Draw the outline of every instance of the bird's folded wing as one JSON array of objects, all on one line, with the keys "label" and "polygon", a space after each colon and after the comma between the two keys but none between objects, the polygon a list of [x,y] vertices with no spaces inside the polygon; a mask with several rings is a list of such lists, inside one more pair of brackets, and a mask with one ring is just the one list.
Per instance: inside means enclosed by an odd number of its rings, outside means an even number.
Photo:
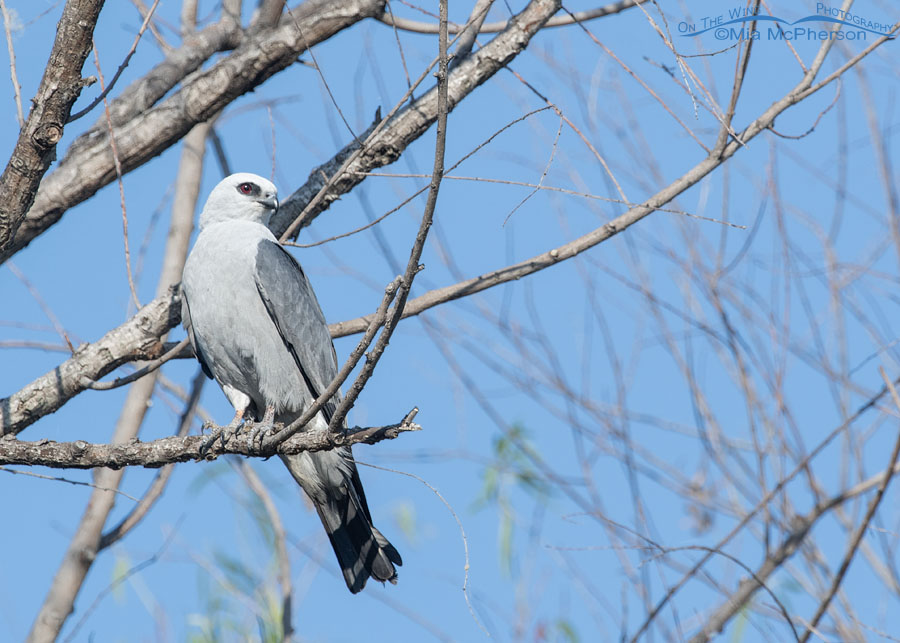
[{"label": "bird's folded wing", "polygon": [[[326,321],[310,284],[299,264],[288,252],[275,242],[263,240],[257,245],[255,278],[258,292],[287,349],[291,354],[314,400],[328,386],[337,373],[337,359]],[[337,394],[321,409],[326,421],[330,421],[341,396]]]}]

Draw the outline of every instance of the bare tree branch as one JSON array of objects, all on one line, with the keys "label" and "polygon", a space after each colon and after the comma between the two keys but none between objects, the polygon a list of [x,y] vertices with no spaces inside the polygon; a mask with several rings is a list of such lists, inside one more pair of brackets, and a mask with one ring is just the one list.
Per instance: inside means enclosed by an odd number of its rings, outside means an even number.
[{"label": "bare tree branch", "polygon": [[[225,437],[224,441],[218,440],[201,454],[201,448],[207,440],[206,436],[169,437],[149,442],[142,442],[136,439],[124,443],[94,444],[83,441],[61,442],[42,440],[33,442],[21,441],[11,436],[0,437],[0,464],[40,465],[55,468],[76,468],[85,469],[103,467],[117,470],[129,466],[158,467],[173,463],[216,458],[221,455],[230,454],[258,457],[269,457],[277,453],[294,454],[306,451],[329,450],[339,446],[349,446],[360,443],[373,444],[386,439],[393,439],[403,432],[422,430],[420,425],[405,419],[399,423],[374,427],[357,427],[338,432],[312,431],[299,433],[277,448],[261,448],[251,432],[246,430]],[[248,421],[247,428],[253,428]]]},{"label": "bare tree branch", "polygon": [[155,299],[144,307],[132,318],[122,325],[108,332],[97,342],[80,346],[72,357],[14,394],[0,401],[0,434],[17,434],[38,419],[57,410],[71,398],[89,387],[91,381],[99,379],[124,363],[138,359],[154,359],[163,354],[164,348],[161,338],[180,321],[180,290],[172,289],[169,293]]},{"label": "bare tree branch", "polygon": [[[308,225],[337,198],[351,190],[366,177],[364,173],[394,162],[411,143],[416,140],[436,121],[438,114],[438,88],[434,87],[425,94],[396,114],[388,124],[346,168],[344,174],[336,180],[326,195],[305,216],[302,226]],[[454,67],[448,77],[448,108],[450,112],[464,98],[485,82],[522,52],[547,19],[558,10],[560,3],[549,0],[533,0],[509,22],[507,28],[484,46]],[[299,189],[281,204],[270,225],[276,237],[280,237],[299,214],[304,211],[319,190],[310,190],[310,183],[325,186],[321,176],[312,175],[309,182]],[[346,157],[352,152],[349,146],[340,152]],[[330,163],[330,167],[340,167],[342,163]]]},{"label": "bare tree branch", "polygon": [[[255,88],[273,75],[294,63],[306,48],[329,38],[339,31],[381,10],[382,0],[310,0],[293,11],[296,19],[270,30],[263,30],[246,40],[240,47],[207,70],[195,75],[171,96],[155,107],[136,113],[130,120],[114,128],[113,134],[121,151],[120,158],[123,171],[128,172],[140,166],[177,142],[196,124],[209,119],[237,97]],[[43,181],[25,220],[15,239],[0,250],[0,261],[6,260],[59,220],[66,210],[88,198],[116,177],[114,162],[106,134],[76,144],[51,175]]]},{"label": "bare tree branch", "polygon": [[[110,119],[114,126],[120,126],[152,106],[174,87],[216,53],[236,48],[241,41],[240,15],[223,7],[222,17],[219,21],[185,37],[182,46],[169,52],[166,57],[145,75],[132,83],[109,103]],[[97,137],[106,135],[106,119],[101,117],[91,129],[78,137],[69,148],[63,161],[77,153],[78,149],[96,142]]]},{"label": "bare tree branch", "polygon": [[[157,338],[180,322],[180,297],[174,294],[164,299],[158,298],[143,308],[135,317],[94,344],[80,348],[90,354],[79,360],[74,357],[10,397],[0,401],[0,433],[17,433],[41,417],[56,410],[72,397],[86,389],[89,381],[96,381],[123,363],[137,359],[157,359],[166,351]],[[495,38],[452,71],[448,78],[448,103],[451,108],[524,49],[530,37],[540,29],[540,21],[555,12],[556,3],[540,0],[531,3],[513,22],[508,31]],[[362,181],[365,175],[355,175],[391,162],[414,140],[424,133],[437,116],[437,96],[436,88],[418,100],[388,124],[371,148],[365,151],[320,204],[321,212],[335,199]],[[325,183],[317,169],[304,186],[297,190],[279,209],[270,226],[278,237]],[[331,327],[333,336],[337,337],[364,331],[372,320],[368,317],[346,322],[348,330],[341,324]],[[334,171],[357,149],[354,141],[322,167]],[[411,313],[409,306],[415,304],[418,298],[409,302],[403,316],[419,313],[423,308]],[[143,331],[144,327],[156,333],[157,342]]]},{"label": "bare tree branch", "polygon": [[61,138],[72,107],[84,86],[81,71],[85,60],[91,49],[93,32],[104,0],[69,0],[65,5],[49,60],[37,92],[32,100],[32,107],[25,125],[21,130],[12,155],[0,179],[0,194],[5,195],[0,204],[0,251],[5,253],[14,241],[17,232],[34,201],[39,184],[56,155],[56,146]]},{"label": "bare tree branch", "polygon": [[282,640],[288,643],[293,640],[292,601],[293,595],[290,560],[286,546],[286,534],[280,514],[266,487],[251,465],[245,460],[236,459],[234,462],[239,473],[262,504],[270,521],[273,532],[277,574],[281,595],[281,601],[282,611],[281,616]]},{"label": "bare tree branch", "polygon": [[[742,144],[731,140],[721,152],[709,156],[672,183],[645,201],[593,231],[566,244],[523,261],[450,286],[433,290],[407,302],[402,316],[409,317],[442,303],[474,294],[496,285],[518,279],[576,256],[619,233],[666,204],[717,168],[741,147],[770,126],[779,115],[807,95],[813,76],[771,106],[739,134]],[[148,359],[158,358],[165,348],[153,337],[139,332],[136,342],[131,336],[141,328],[135,317],[124,325],[112,331],[97,343],[78,350],[90,350],[90,358],[87,368],[81,367],[75,356],[13,396],[0,401],[0,425],[3,433],[17,433],[44,414],[54,411],[76,394],[86,389],[81,378],[98,379],[123,363],[137,358]],[[179,303],[174,295],[167,301],[155,300],[143,308],[138,315],[148,312],[142,323],[167,331],[180,321]],[[372,315],[330,325],[332,337],[341,337],[365,331],[372,321]],[[450,92],[452,98],[454,74],[467,69],[487,51],[493,41],[473,55],[450,74]],[[93,350],[101,341],[104,348],[116,350],[117,360],[107,362],[100,351]],[[273,220],[272,227],[277,232],[294,218],[289,214]],[[349,190],[363,179],[351,180],[349,184],[339,181],[334,190]],[[155,351],[140,358],[139,346],[151,344]],[[888,39],[882,37],[862,53],[869,53]],[[59,389],[48,388],[48,383],[59,380]],[[422,104],[417,114],[426,114],[427,105]],[[373,158],[365,153],[359,162]],[[299,212],[301,204],[294,204],[294,211]],[[839,77],[833,74],[829,76],[832,81]],[[339,154],[349,154],[348,147]],[[823,82],[816,85],[817,89],[825,86]],[[166,315],[164,320],[153,315]],[[392,132],[395,128],[389,127],[385,132]]]},{"label": "bare tree branch", "polygon": [[[870,502],[865,515],[862,520],[855,528],[840,566],[825,596],[822,600],[801,639],[802,643],[806,643],[818,624],[838,590],[860,545],[893,477],[890,473],[894,470],[900,453],[900,435],[898,435],[891,454],[889,464],[875,495]],[[900,398],[893,384],[882,367],[880,373],[886,385],[890,390],[892,398],[896,407],[900,412]]]},{"label": "bare tree branch", "polygon": [[[580,22],[587,21],[615,14],[643,3],[648,0],[620,0],[595,9],[579,12],[569,15],[550,18],[543,27],[554,27],[571,25]],[[389,13],[383,13],[376,17],[385,24],[403,30],[426,34],[438,34],[439,25],[435,23],[429,23],[401,18],[393,16]],[[506,29],[510,23],[505,21],[482,24],[476,33],[497,33]],[[448,33],[453,34],[459,33],[467,28],[465,24],[448,23]]]},{"label": "bare tree branch", "polygon": [[[161,496],[174,470],[174,465],[166,465],[161,467],[156,476],[136,506],[114,527],[106,531],[101,537],[98,547],[98,551],[105,549],[123,538],[143,519]],[[202,391],[207,380],[205,374],[199,369],[195,377],[176,432],[176,437],[184,437],[189,433]]]},{"label": "bare tree branch", "polygon": [[366,361],[356,379],[341,401],[329,422],[329,431],[338,431],[343,424],[347,415],[376,367],[388,344],[393,333],[402,317],[407,298],[415,278],[423,266],[419,264],[428,234],[432,225],[440,187],[444,173],[447,131],[448,103],[448,44],[447,21],[448,11],[447,0],[441,0],[440,5],[439,62],[437,76],[438,109],[433,169],[427,198],[420,226],[411,249],[406,269],[401,279],[394,302],[394,307],[388,317],[374,348],[367,356]]},{"label": "bare tree branch", "polygon": [[21,86],[18,79],[13,41],[10,24],[11,18],[4,0],[0,0],[0,12],[4,25],[4,29],[10,61],[10,72],[17,112],[17,119],[20,129],[25,126],[25,120],[21,97]]},{"label": "bare tree branch", "polygon": [[[723,160],[731,156],[742,146],[762,131],[772,125],[780,114],[807,96],[840,77],[840,73],[834,71],[817,84],[813,83],[825,59],[824,55],[817,55],[815,63],[805,74],[800,83],[779,100],[774,103],[760,116],[749,124],[738,136],[740,141],[732,140],[724,145],[720,153],[716,153],[716,158]],[[665,605],[690,578],[708,561],[710,557],[705,557],[682,577],[650,611],[642,624],[630,640],[634,642],[644,633]],[[883,44],[900,28],[900,22],[884,36],[879,38],[840,67],[838,71],[849,69],[850,61],[854,64]],[[718,550],[737,532],[733,529],[727,538],[716,546]],[[824,42],[819,53],[830,48],[830,42]],[[714,158],[709,157],[703,164]]]},{"label": "bare tree branch", "polygon": [[[67,123],[78,119],[90,112],[96,106],[102,102],[115,86],[122,73],[127,67],[132,57],[136,51],[139,43],[159,3],[159,0],[155,0],[153,5],[149,9],[128,53],[120,64],[111,80],[102,90],[98,96],[92,100],[90,104],[77,112],[69,116]],[[107,109],[106,118],[109,119],[108,105],[106,105]],[[101,75],[101,83],[103,79]]]},{"label": "bare tree branch", "polygon": [[493,0],[476,0],[467,22],[454,50],[454,63],[458,60],[465,58],[471,51],[489,10],[493,3]]},{"label": "bare tree branch", "polygon": [[[86,576],[101,548],[103,529],[115,503],[115,494],[95,489],[41,607],[31,629],[28,641],[51,641],[56,639],[64,623],[71,613]],[[157,297],[174,292],[186,260],[199,187],[189,185],[191,181],[199,184],[202,175],[204,143],[211,124],[202,122],[185,137],[182,158],[179,169],[185,176],[177,187],[169,231],[157,288]],[[159,372],[155,371],[129,388],[111,440],[111,444],[122,445],[136,440],[152,398]],[[94,474],[98,485],[117,489],[122,479],[123,471],[102,469]],[[189,416],[181,422],[190,423]]]},{"label": "bare tree branch", "polygon": [[[701,629],[690,639],[692,643],[705,643],[722,630],[731,619],[744,608],[758,589],[797,551],[816,522],[826,514],[862,491],[855,489],[853,493],[840,493],[815,507],[805,515],[793,517],[791,531],[781,544],[768,554],[759,568],[749,577],[742,580],[735,591],[729,594],[726,601],[714,611]],[[833,597],[872,518],[896,469],[897,458],[900,453],[900,436],[893,447],[889,464],[883,473],[876,477],[878,490],[870,502],[865,516],[852,535],[841,568],[836,575],[828,593],[801,638],[805,643]],[[885,375],[886,387],[897,400],[894,385]],[[866,490],[873,485],[867,485],[859,489]]]},{"label": "bare tree branch", "polygon": [[260,4],[255,16],[253,26],[254,28],[274,26],[278,23],[284,10],[285,0],[264,0]]}]

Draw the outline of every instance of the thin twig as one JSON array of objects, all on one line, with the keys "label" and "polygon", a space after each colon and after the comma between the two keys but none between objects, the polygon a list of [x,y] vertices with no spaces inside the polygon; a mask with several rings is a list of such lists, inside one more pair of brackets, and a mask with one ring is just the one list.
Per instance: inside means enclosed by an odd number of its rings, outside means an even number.
[{"label": "thin twig", "polygon": [[271,151],[271,172],[270,179],[273,183],[275,179],[277,149],[275,124],[274,123],[271,105],[267,105],[266,108],[270,127],[271,143],[272,148]]},{"label": "thin twig", "polygon": [[[392,25],[393,31],[399,54],[407,86],[410,91],[410,100],[415,99],[411,94],[411,81],[402,45],[400,41],[399,33],[396,26]],[[385,6],[389,14],[393,17],[393,13],[390,0],[386,0]]]},{"label": "thin twig", "polygon": [[[127,279],[134,305],[138,310],[141,306],[137,294],[131,267],[128,228],[128,219],[124,193],[123,172],[110,113],[108,101],[103,96],[104,110],[107,126],[110,146],[113,156],[119,191],[122,216],[125,263]],[[93,45],[93,49],[95,64],[102,89],[105,89],[103,76],[96,45]]]},{"label": "thin twig", "polygon": [[[885,386],[862,405],[842,423],[834,429],[814,448],[758,502],[754,508],[742,515],[740,521],[721,539],[716,543],[713,549],[721,550],[750,523],[753,518],[766,508],[771,501],[799,474],[806,470],[812,460],[817,456],[839,435],[843,433],[866,412],[876,407],[881,398],[890,390]],[[635,643],[646,630],[663,608],[686,583],[698,573],[713,556],[709,552],[683,574],[677,583],[669,587],[664,597],[655,604],[636,633],[630,639],[631,643]],[[801,527],[808,531],[809,526],[808,521],[802,521]],[[812,514],[813,519],[821,514]],[[900,383],[899,379],[894,383]],[[795,532],[799,533],[799,527]]]},{"label": "thin twig", "polygon": [[93,381],[86,378],[82,381],[82,386],[95,390],[111,390],[131,383],[158,369],[164,364],[174,358],[180,356],[181,351],[185,349],[190,343],[189,338],[185,338],[171,348],[158,358],[147,363],[140,369],[126,376],[115,379],[109,382],[105,382]]},{"label": "thin twig", "polygon": [[17,118],[20,129],[25,127],[25,121],[21,97],[21,87],[18,80],[16,66],[16,62],[11,30],[10,23],[10,16],[4,0],[0,0],[0,12],[2,12],[5,33],[10,61],[10,72],[14,91],[14,95],[17,111]]},{"label": "thin twig", "polygon": [[561,135],[564,122],[561,116],[560,116],[558,129],[551,147],[551,152],[549,158],[537,184],[533,187],[532,191],[521,200],[507,215],[503,222],[504,227],[513,214],[543,187],[543,183],[551,167],[557,151],[559,140]]},{"label": "thin twig", "polygon": [[286,537],[283,522],[276,506],[262,481],[247,461],[238,459],[232,461],[241,476],[263,505],[272,527],[275,544],[276,566],[282,598],[281,641],[291,641],[294,630],[292,622],[292,591],[290,560],[286,547]]},{"label": "thin twig", "polygon": [[781,138],[796,140],[802,139],[812,133],[816,128],[821,120],[836,104],[841,94],[842,84],[842,78],[837,78],[835,85],[835,94],[833,99],[828,106],[823,109],[816,118],[811,126],[804,132],[798,135],[790,135],[779,132],[774,128],[774,124],[768,129]]},{"label": "thin twig", "polygon": [[480,629],[490,638],[490,634],[478,618],[471,602],[468,590],[468,583],[470,567],[469,551],[467,537],[462,523],[452,506],[436,488],[421,477],[411,473],[368,463],[357,460],[357,464],[362,466],[406,476],[416,480],[423,484],[433,492],[447,508],[453,517],[459,529],[464,551],[464,580],[462,589],[467,606],[473,619]]},{"label": "thin twig", "polygon": [[[566,26],[615,14],[648,1],[649,0],[622,0],[594,9],[575,13],[570,16],[561,16],[551,18],[545,23],[544,27],[553,27]],[[391,13],[378,15],[377,19],[384,24],[407,31],[426,34],[437,34],[439,30],[439,24],[421,22],[397,17]],[[502,31],[509,25],[508,21],[483,24],[476,33],[498,33]],[[448,33],[457,34],[466,29],[467,24],[448,23]]]},{"label": "thin twig", "polygon": [[[444,180],[456,180],[499,184],[532,188],[537,191],[548,191],[595,200],[635,207],[640,204],[559,187],[504,179],[471,176],[449,175],[445,173]],[[737,224],[719,219],[699,215],[679,209],[660,207],[657,211],[675,214],[719,224],[737,229],[746,230],[747,226]],[[367,173],[355,173],[371,177],[400,178],[429,178],[427,174],[365,172]],[[289,244],[301,248],[313,247],[362,231],[358,229],[348,233],[313,243],[305,244]]]},{"label": "thin twig", "polygon": [[[128,65],[132,57],[136,51],[137,46],[147,28],[160,0],[154,0],[153,4],[145,15],[144,20],[134,40],[130,49],[125,58],[118,68],[110,82],[106,87],[102,87],[102,74],[101,77],[101,93],[85,108],[69,116],[67,123],[71,122],[80,118],[88,113],[102,101],[104,101],[106,97],[113,88],[124,70]],[[98,64],[98,73],[99,71],[99,62]]]},{"label": "thin twig", "polygon": [[7,266],[16,278],[23,284],[52,325],[55,331],[65,343],[70,352],[74,354],[75,350],[68,333],[58,318],[47,303],[43,298],[38,290],[30,280],[25,276],[14,262],[8,261]]},{"label": "thin twig", "polygon": [[405,272],[401,280],[392,310],[377,341],[356,379],[334,413],[329,423],[329,431],[338,431],[343,424],[347,414],[373,372],[385,350],[396,327],[402,317],[407,298],[416,275],[422,268],[419,263],[434,216],[439,190],[444,172],[444,161],[446,146],[448,103],[448,69],[447,0],[441,0],[440,5],[439,65],[437,75],[438,97],[438,107],[436,137],[433,170],[429,192],[420,226],[413,245]]},{"label": "thin twig", "polygon": [[356,134],[343,113],[331,89],[319,64],[312,47],[306,40],[305,36],[299,22],[294,15],[290,7],[287,12],[304,42],[306,49],[312,60],[315,69],[334,107],[348,131],[361,147],[362,143],[358,138]]},{"label": "thin twig", "polygon": [[354,161],[358,159],[396,114],[418,86],[426,79],[435,65],[439,63],[439,57],[435,57],[426,67],[421,74],[389,112],[375,126],[363,142],[358,143],[356,149],[344,161],[335,173],[331,176],[279,237],[279,241],[283,242],[293,236],[310,222],[306,219],[325,197]]},{"label": "thin twig", "polygon": [[[163,36],[158,27],[151,21],[149,25],[150,34],[153,35],[159,49],[167,56],[175,49]],[[131,0],[138,13],[142,18],[147,15],[148,10],[143,0]],[[164,26],[170,26],[172,25],[164,24]]]},{"label": "thin twig", "polygon": [[[863,520],[856,528],[848,544],[847,549],[839,567],[825,596],[820,603],[813,618],[809,621],[808,628],[801,638],[801,643],[808,641],[819,621],[825,613],[838,590],[847,572],[855,554],[876,512],[893,477],[890,473],[894,468],[900,455],[900,433],[895,442],[884,477],[875,495],[870,502]],[[884,369],[880,366],[879,371],[890,393],[896,407],[900,412],[900,399],[893,382],[888,378]]]},{"label": "thin twig", "polygon": [[[98,552],[119,541],[133,529],[146,515],[152,507],[160,498],[174,470],[174,465],[170,464],[162,467],[136,506],[114,527],[102,534],[98,547]],[[189,396],[182,413],[176,433],[176,437],[183,437],[189,433],[204,385],[207,379],[201,369],[194,378]]]},{"label": "thin twig", "polygon": [[[309,244],[300,244],[287,241],[285,235],[282,236],[281,243],[301,248],[317,246],[330,241],[347,237],[373,227],[412,201],[427,190],[430,186],[426,185],[408,197],[398,205],[379,217],[360,227],[346,233],[340,234],[321,241]],[[549,105],[531,111],[513,120],[502,127],[468,153],[461,158],[449,168],[445,170],[444,178],[451,178],[446,175],[491,142],[504,131],[535,114],[552,109]],[[377,173],[358,172],[352,174],[367,176],[389,176]],[[413,177],[430,178],[430,174],[417,175],[407,175]]]},{"label": "thin twig", "polygon": [[379,328],[384,324],[390,304],[395,299],[400,282],[400,276],[385,288],[385,293],[379,306],[366,328],[363,336],[338,373],[329,385],[297,419],[276,435],[269,435],[263,440],[262,449],[273,448],[289,439],[301,431],[306,425],[333,396],[338,392],[340,387],[361,358],[372,341]]},{"label": "thin twig", "polygon": [[85,623],[99,605],[103,599],[123,583],[136,574],[159,561],[162,556],[174,538],[182,522],[187,514],[183,514],[178,520],[158,550],[149,558],[137,565],[131,568],[121,575],[117,577],[97,595],[95,599],[86,610],[65,639],[66,643],[73,640],[78,631]]},{"label": "thin twig", "polygon": [[28,471],[24,471],[8,468],[4,466],[0,466],[0,471],[16,475],[22,475],[36,478],[46,480],[61,482],[77,486],[82,486],[89,487],[96,490],[113,492],[135,502],[141,502],[138,498],[114,488],[100,486],[90,483],[59,477],[40,474]]}]

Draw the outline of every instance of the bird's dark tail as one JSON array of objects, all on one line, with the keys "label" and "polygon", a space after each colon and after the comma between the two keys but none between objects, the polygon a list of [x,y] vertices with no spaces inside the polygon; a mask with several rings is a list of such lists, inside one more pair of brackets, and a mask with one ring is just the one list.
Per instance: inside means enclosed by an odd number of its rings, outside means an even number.
[{"label": "bird's dark tail", "polygon": [[382,582],[397,583],[396,566],[402,565],[402,559],[390,542],[373,526],[362,485],[348,447],[328,452],[308,453],[282,457],[295,479],[300,483],[315,506],[336,555],[349,590],[355,594],[363,589],[369,577]]}]

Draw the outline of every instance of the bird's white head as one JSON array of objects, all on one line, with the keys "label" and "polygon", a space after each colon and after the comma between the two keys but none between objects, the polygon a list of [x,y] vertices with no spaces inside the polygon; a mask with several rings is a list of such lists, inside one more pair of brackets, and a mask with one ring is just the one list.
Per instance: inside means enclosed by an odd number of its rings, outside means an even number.
[{"label": "bird's white head", "polygon": [[236,173],[225,178],[212,190],[201,213],[199,224],[201,229],[211,224],[224,221],[237,220],[250,221],[268,225],[270,217],[278,207],[277,189],[269,180],[251,173]]}]

